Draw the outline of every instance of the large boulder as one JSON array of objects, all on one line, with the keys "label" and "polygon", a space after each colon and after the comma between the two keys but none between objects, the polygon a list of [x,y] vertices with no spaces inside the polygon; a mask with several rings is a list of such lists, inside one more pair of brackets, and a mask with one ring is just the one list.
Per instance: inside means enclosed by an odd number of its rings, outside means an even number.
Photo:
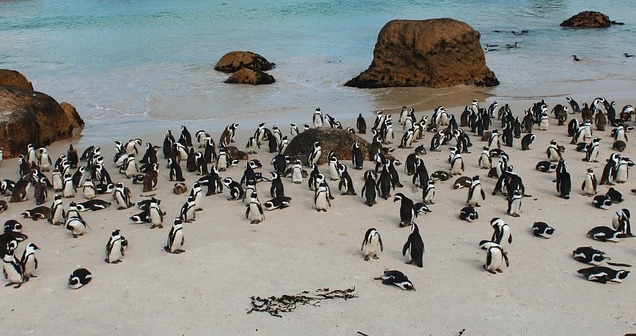
[{"label": "large boulder", "polygon": [[593,11],[584,11],[575,15],[564,21],[560,25],[561,27],[584,28],[603,28],[610,27],[612,23],[608,16],[602,13]]},{"label": "large boulder", "polygon": [[233,51],[224,55],[217,63],[214,68],[216,70],[228,73],[232,73],[244,68],[247,68],[256,71],[267,71],[273,69],[275,65],[260,55],[249,51]]},{"label": "large boulder", "polygon": [[28,144],[32,144],[37,147],[48,145],[55,141],[68,138],[80,131],[83,127],[84,123],[73,107],[68,104],[64,105],[69,109],[69,113],[53,98],[43,93],[24,89],[14,86],[0,86],[0,146],[5,157],[12,158],[25,153]]},{"label": "large boulder", "polygon": [[454,86],[460,84],[491,87],[500,84],[495,75],[486,65],[484,53],[479,40],[481,34],[467,24],[450,18],[424,20],[394,20],[387,23],[380,31],[374,51],[374,58],[369,68],[345,84],[347,86],[363,88],[423,86],[438,88]]},{"label": "large boulder", "polygon": [[0,86],[13,86],[21,88],[27,90],[33,91],[32,85],[24,75],[17,71],[13,70],[4,69],[0,69]]},{"label": "large boulder", "polygon": [[304,165],[307,156],[313,149],[316,141],[321,144],[322,153],[318,163],[319,165],[327,163],[329,151],[333,151],[338,159],[342,161],[352,159],[352,147],[354,142],[358,142],[366,159],[369,159],[369,154],[370,143],[358,136],[346,130],[334,128],[322,127],[324,128],[313,128],[302,132],[292,139],[286,149],[284,154],[294,158],[300,158]]},{"label": "large boulder", "polygon": [[233,73],[224,83],[239,84],[249,84],[253,85],[270,84],[274,83],[275,81],[274,77],[262,71],[255,71],[251,69],[247,68],[243,68]]}]

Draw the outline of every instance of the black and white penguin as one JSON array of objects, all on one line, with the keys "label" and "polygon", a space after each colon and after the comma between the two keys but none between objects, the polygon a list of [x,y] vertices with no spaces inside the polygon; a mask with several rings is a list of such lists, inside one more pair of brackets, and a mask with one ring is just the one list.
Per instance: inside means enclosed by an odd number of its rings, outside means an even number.
[{"label": "black and white penguin", "polygon": [[142,140],[138,138],[136,139],[132,139],[127,142],[124,147],[126,154],[130,155],[131,154],[138,154],[138,147],[142,147]]},{"label": "black and white penguin", "polygon": [[571,178],[569,173],[567,170],[566,160],[560,160],[556,170],[556,189],[560,197],[565,199],[569,199],[571,190]]},{"label": "black and white penguin", "polygon": [[371,258],[375,259],[379,259],[378,254],[381,251],[383,251],[383,245],[381,237],[378,231],[375,228],[371,228],[366,231],[361,247],[361,251],[363,254],[366,261],[367,261]]},{"label": "black and white penguin", "polygon": [[551,172],[555,170],[557,166],[558,165],[549,161],[541,161],[536,164],[535,169],[541,172],[547,173]]},{"label": "black and white penguin", "polygon": [[404,290],[411,290],[415,291],[415,288],[412,283],[408,278],[408,277],[401,272],[396,270],[386,270],[383,275],[373,279],[378,280],[382,280],[382,283],[386,285],[393,285],[398,287]]},{"label": "black and white penguin", "polygon": [[496,243],[500,245],[504,242],[508,242],[508,244],[512,244],[512,237],[509,225],[504,222],[501,218],[496,217],[491,219],[490,223],[494,230],[493,234],[491,238],[491,241]]},{"label": "black and white penguin", "polygon": [[544,238],[549,239],[555,231],[555,229],[549,226],[547,223],[543,222],[535,222],[532,227],[532,231],[535,236]]},{"label": "black and white penguin", "polygon": [[8,203],[4,200],[0,200],[0,213],[1,213],[7,210],[8,208]]},{"label": "black and white penguin", "polygon": [[588,146],[587,145],[586,151],[586,155],[583,161],[590,162],[598,162],[599,151],[600,147],[600,138],[594,138]]},{"label": "black and white penguin", "polygon": [[429,175],[425,164],[423,160],[417,159],[415,165],[415,171],[412,178],[412,182],[414,187],[414,193],[419,188],[425,189],[427,184],[431,179]]},{"label": "black and white penguin", "polygon": [[353,168],[359,170],[363,169],[364,159],[363,153],[359,143],[358,142],[354,142],[352,146],[352,164]]},{"label": "black and white penguin", "polygon": [[626,236],[622,231],[613,229],[609,227],[603,226],[597,226],[588,231],[587,236],[595,240],[606,242],[618,242],[621,238],[625,238]]},{"label": "black and white penguin", "polygon": [[92,199],[96,197],[96,189],[94,184],[91,178],[90,177],[85,180],[83,185],[82,188],[83,194],[86,199]]},{"label": "black and white penguin", "polygon": [[399,225],[402,227],[408,226],[413,224],[413,220],[415,215],[414,206],[414,202],[408,197],[401,193],[396,193],[393,202],[401,201],[400,208],[400,221]]},{"label": "black and white penguin", "polygon": [[424,243],[420,235],[418,225],[413,222],[411,232],[402,250],[403,256],[407,256],[406,255],[408,251],[410,254],[410,261],[407,262],[407,264],[413,264],[419,267],[423,267],[423,257],[425,250]]},{"label": "black and white penguin", "polygon": [[172,226],[167,238],[167,242],[164,250],[170,253],[179,254],[185,252],[182,248],[184,244],[183,221],[179,218],[174,218]]},{"label": "black and white penguin", "polygon": [[107,208],[112,204],[109,202],[104,200],[98,199],[92,199],[94,200],[90,200],[76,204],[77,208],[80,212],[91,211],[97,211],[102,210]]},{"label": "black and white penguin", "polygon": [[470,207],[479,207],[480,199],[485,201],[485,193],[482,188],[480,180],[478,174],[472,178],[472,180],[466,202]]},{"label": "black and white penguin", "polygon": [[188,197],[182,206],[180,210],[180,213],[179,218],[184,222],[191,222],[195,220],[196,220],[196,204],[195,200],[193,196],[188,196]]},{"label": "black and white penguin", "polygon": [[62,192],[63,197],[67,198],[71,198],[75,196],[76,189],[73,182],[73,177],[74,176],[69,173],[68,173],[64,175],[63,183]]},{"label": "black and white penguin", "polygon": [[65,222],[65,228],[72,232],[74,238],[78,238],[78,237],[83,235],[86,230],[88,226],[81,216],[79,216],[79,213],[74,203],[71,203],[67,212],[67,216]]},{"label": "black and white penguin", "polygon": [[612,153],[608,159],[603,171],[599,184],[601,185],[605,184],[610,185],[614,185],[614,181],[616,176],[616,168],[617,168],[621,158],[621,155],[618,153]]},{"label": "black and white penguin", "polygon": [[615,169],[615,175],[614,182],[619,183],[619,184],[627,182],[629,175],[629,167],[633,166],[634,162],[630,159],[626,157],[621,157]]},{"label": "black and white penguin", "polygon": [[44,206],[39,206],[25,211],[20,214],[25,218],[30,218],[36,221],[40,219],[48,219],[50,215],[50,207]]},{"label": "black and white penguin", "polygon": [[34,243],[30,241],[25,248],[21,257],[20,262],[23,268],[23,276],[27,279],[32,278],[38,277],[33,274],[38,268],[38,261],[34,252],[40,248]]},{"label": "black and white penguin", "polygon": [[156,199],[153,197],[150,201],[147,209],[148,215],[148,219],[152,225],[151,225],[150,229],[157,228],[163,228],[163,218],[166,213],[161,209],[160,204],[160,200]]},{"label": "black and white penguin", "polygon": [[341,191],[341,195],[357,195],[353,185],[353,181],[350,175],[347,170],[347,167],[343,164],[338,164],[337,170],[340,176],[340,181],[338,187],[339,191]]},{"label": "black and white penguin", "polygon": [[461,155],[462,154],[456,153],[451,161],[450,174],[455,175],[461,175],[465,169],[465,167],[463,159]]},{"label": "black and white penguin", "polygon": [[581,186],[582,191],[585,196],[592,196],[596,195],[598,183],[596,177],[592,168],[588,168],[586,174],[586,176]]},{"label": "black and white penguin", "polygon": [[522,200],[523,196],[521,190],[516,189],[512,194],[513,195],[509,195],[507,213],[512,216],[515,217],[519,217],[521,212],[521,208]]},{"label": "black and white penguin", "polygon": [[377,187],[379,191],[379,196],[387,200],[391,195],[392,184],[391,183],[391,174],[388,169],[389,168],[384,164],[376,182]]},{"label": "black and white penguin", "polygon": [[39,147],[39,153],[38,164],[42,172],[48,172],[51,170],[52,162],[50,155],[49,156],[48,151],[45,147],[41,147],[40,149]]},{"label": "black and white penguin", "polygon": [[282,209],[286,208],[290,206],[291,197],[287,197],[283,196],[281,197],[277,197],[267,201],[262,204],[262,206],[265,210],[270,211],[278,209]]},{"label": "black and white penguin", "polygon": [[577,272],[585,277],[589,281],[604,283],[611,282],[620,283],[629,275],[630,271],[622,270],[615,270],[608,267],[597,266],[587,268],[578,270]]},{"label": "black and white penguin", "polygon": [[491,169],[492,167],[492,159],[490,155],[490,149],[486,146],[482,147],[482,151],[478,160],[478,164],[481,169]]},{"label": "black and white penguin", "polygon": [[314,128],[318,128],[323,127],[324,121],[324,120],[320,107],[317,107],[314,112],[312,119]]},{"label": "black and white penguin", "polygon": [[530,146],[535,139],[536,137],[534,134],[530,133],[528,134],[527,134],[522,138],[521,143],[522,150],[530,150]]},{"label": "black and white penguin", "polygon": [[312,151],[308,154],[307,158],[306,163],[307,166],[311,166],[313,164],[317,164],[317,163],[320,158],[322,152],[322,148],[319,142],[318,141],[314,142],[314,143]]},{"label": "black and white penguin", "polygon": [[73,289],[78,289],[89,283],[92,279],[92,273],[85,268],[80,267],[73,271],[69,277],[68,282],[69,287]]},{"label": "black and white penguin", "polygon": [[249,202],[246,207],[246,211],[245,214],[246,218],[250,220],[250,224],[258,224],[264,220],[263,208],[257,197],[257,193],[251,193]]},{"label": "black and white penguin", "polygon": [[380,191],[379,186],[376,182],[372,171],[367,171],[364,175],[365,182],[363,187],[361,191],[361,195],[365,200],[364,204],[368,205],[370,207],[377,203],[377,197]]},{"label": "black and white penguin", "polygon": [[620,231],[624,233],[626,237],[634,237],[631,230],[630,213],[629,209],[623,209],[617,210],[614,214],[612,218],[612,225],[615,229]]},{"label": "black and white penguin", "polygon": [[430,175],[430,178],[434,180],[445,181],[446,181],[451,178],[451,175],[448,173],[444,171],[436,171]]},{"label": "black and white penguin", "polygon": [[56,194],[50,208],[49,217],[48,219],[50,224],[57,225],[64,223],[65,211],[63,207],[62,195]]},{"label": "black and white penguin", "polygon": [[459,217],[461,220],[465,220],[469,222],[473,222],[479,218],[476,209],[472,207],[468,206],[467,207],[463,207],[460,211]]},{"label": "black and white penguin", "polygon": [[611,207],[612,203],[612,201],[608,196],[604,195],[597,195],[599,196],[595,196],[592,202],[592,203],[595,207],[600,209],[607,210]]},{"label": "black and white penguin", "polygon": [[489,247],[487,251],[487,257],[486,262],[483,266],[484,270],[485,270],[493,274],[497,274],[497,272],[502,273],[501,269],[505,261],[505,267],[509,267],[509,260],[507,254],[500,245],[495,245]]},{"label": "black and white penguin", "polygon": [[227,188],[231,196],[227,199],[229,200],[242,200],[244,195],[244,191],[239,182],[235,181],[230,177],[226,177],[223,181],[224,184]]},{"label": "black and white penguin", "polygon": [[12,194],[16,184],[14,181],[7,179],[3,179],[0,183],[0,195],[10,195]]},{"label": "black and white penguin", "polygon": [[130,189],[124,186],[123,182],[119,182],[115,184],[113,196],[118,206],[117,210],[127,209],[133,205],[131,198],[132,193],[131,193]]},{"label": "black and white penguin", "polygon": [[120,234],[120,230],[116,229],[111,232],[111,235],[106,245],[106,255],[105,262],[110,263],[120,263],[124,255],[124,248],[122,244],[122,237]]},{"label": "black and white penguin", "polygon": [[359,134],[366,134],[367,125],[365,120],[361,113],[359,113],[359,115],[356,120],[356,127]]},{"label": "black and white penguin", "polygon": [[24,270],[22,264],[16,258],[14,254],[15,250],[14,248],[7,248],[3,258],[3,271],[5,278],[10,282],[4,286],[6,287],[14,285],[14,288],[20,288],[24,282],[28,281],[28,277],[24,277]]},{"label": "black and white penguin", "polygon": [[331,207],[331,202],[329,198],[329,193],[328,188],[326,182],[324,182],[315,190],[314,201],[314,208],[319,212],[324,211],[322,212],[327,212],[327,207]]},{"label": "black and white penguin", "polygon": [[550,144],[546,150],[547,158],[552,162],[557,162],[562,159],[561,153],[558,147],[557,141],[553,139],[554,140],[551,140]]},{"label": "black and white penguin", "polygon": [[428,179],[427,186],[423,189],[423,193],[422,197],[424,204],[428,205],[433,204],[434,204],[434,198],[436,193],[435,184],[435,183],[433,179]]},{"label": "black and white penguin", "polygon": [[171,181],[185,182],[185,178],[183,176],[182,168],[180,166],[173,158],[168,158],[169,178],[170,182]]},{"label": "black and white penguin", "polygon": [[605,260],[611,259],[605,255],[605,252],[595,249],[590,246],[587,247],[579,247],[573,251],[573,258],[578,261],[584,263],[594,265],[598,265]]},{"label": "black and white penguin", "polygon": [[284,197],[284,188],[280,174],[276,172],[271,172],[272,179],[271,177],[271,179],[270,194],[272,198]]}]

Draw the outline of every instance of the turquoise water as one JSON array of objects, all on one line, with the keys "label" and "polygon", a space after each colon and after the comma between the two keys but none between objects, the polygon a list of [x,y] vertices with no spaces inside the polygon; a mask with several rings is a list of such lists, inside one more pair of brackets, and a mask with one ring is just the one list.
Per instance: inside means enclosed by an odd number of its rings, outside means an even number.
[{"label": "turquoise water", "polygon": [[[0,0],[0,67],[18,70],[27,76],[37,89],[76,106],[90,127],[135,119],[135,127],[156,121],[175,120],[207,120],[210,128],[223,128],[227,120],[265,118],[269,120],[306,122],[316,105],[327,111],[351,115],[379,108],[378,91],[347,88],[341,85],[368,67],[379,30],[388,20],[450,17],[466,22],[482,33],[482,44],[499,44],[499,50],[486,53],[487,63],[503,83],[491,92],[500,97],[517,97],[568,94],[574,85],[576,91],[628,96],[636,78],[636,58],[624,58],[623,52],[636,53],[636,36],[631,18],[636,14],[636,6],[629,0],[605,1],[514,1],[340,1],[334,0],[312,1],[177,1],[150,0],[140,1]],[[251,50],[278,64],[271,74],[278,80],[275,85],[254,87],[222,84],[228,75],[214,71],[213,66],[222,55],[233,50]],[[561,21],[583,10],[597,10],[626,25],[601,30],[571,30],[558,27]],[[603,92],[598,80],[617,82],[625,91]],[[527,36],[495,31],[518,31],[528,29]],[[584,60],[575,64],[570,57],[575,53]],[[504,45],[519,42],[519,48],[505,49]]]}]

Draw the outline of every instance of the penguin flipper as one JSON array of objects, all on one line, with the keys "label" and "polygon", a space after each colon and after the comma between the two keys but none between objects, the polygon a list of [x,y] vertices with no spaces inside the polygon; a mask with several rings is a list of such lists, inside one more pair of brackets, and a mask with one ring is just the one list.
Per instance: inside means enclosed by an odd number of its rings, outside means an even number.
[{"label": "penguin flipper", "polygon": [[381,238],[379,234],[378,235],[378,239],[380,246],[381,251],[383,251],[383,243]]},{"label": "penguin flipper", "polygon": [[402,252],[403,256],[406,256],[406,254],[410,247],[410,240],[406,242],[403,248]]}]

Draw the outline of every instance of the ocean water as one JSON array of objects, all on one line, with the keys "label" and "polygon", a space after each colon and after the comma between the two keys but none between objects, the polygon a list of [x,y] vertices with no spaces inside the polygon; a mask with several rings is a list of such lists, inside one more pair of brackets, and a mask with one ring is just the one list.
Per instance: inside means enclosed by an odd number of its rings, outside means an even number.
[{"label": "ocean water", "polygon": [[[114,125],[123,132],[141,128],[152,131],[171,123],[189,122],[210,130],[219,130],[231,121],[266,121],[270,123],[307,122],[316,106],[338,118],[345,118],[379,109],[395,108],[423,98],[403,93],[404,101],[388,103],[385,97],[400,93],[402,89],[367,90],[343,87],[343,83],[369,67],[378,32],[391,19],[424,19],[449,17],[464,21],[480,32],[482,45],[497,44],[499,48],[486,54],[487,63],[502,83],[489,92],[500,100],[566,95],[571,91],[592,96],[600,94],[616,99],[632,97],[636,76],[636,58],[624,58],[623,52],[636,53],[636,30],[632,19],[636,14],[636,8],[631,0],[602,1],[578,0],[487,0],[471,1],[359,0],[253,0],[218,1],[200,0],[79,1],[63,0],[0,0],[0,68],[16,69],[26,75],[37,90],[74,105],[87,122],[85,134],[112,135]],[[273,85],[256,87],[224,84],[227,74],[216,72],[213,67],[223,54],[235,50],[249,50],[259,53],[278,66],[270,72],[278,81]],[[559,23],[582,10],[597,10],[626,25],[599,30],[561,29]],[[573,53],[582,58],[581,62],[572,62]],[[504,46],[516,42],[520,47],[509,49]],[[512,34],[525,29],[529,32],[523,35]]]}]

